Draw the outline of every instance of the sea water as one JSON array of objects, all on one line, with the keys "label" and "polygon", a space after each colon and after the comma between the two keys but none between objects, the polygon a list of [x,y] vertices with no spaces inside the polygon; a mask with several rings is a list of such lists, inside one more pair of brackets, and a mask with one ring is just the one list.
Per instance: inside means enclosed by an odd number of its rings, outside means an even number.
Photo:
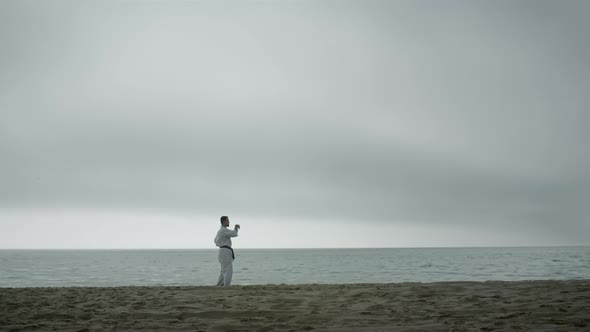
[{"label": "sea water", "polygon": [[[271,284],[301,284],[316,283],[320,284],[461,281],[565,279],[590,279],[590,247],[525,247],[495,248],[398,248],[376,249],[235,249],[233,284],[240,285]],[[0,250],[0,287],[126,286],[144,286],[215,285],[220,269],[217,259],[217,249],[197,250]]]}]

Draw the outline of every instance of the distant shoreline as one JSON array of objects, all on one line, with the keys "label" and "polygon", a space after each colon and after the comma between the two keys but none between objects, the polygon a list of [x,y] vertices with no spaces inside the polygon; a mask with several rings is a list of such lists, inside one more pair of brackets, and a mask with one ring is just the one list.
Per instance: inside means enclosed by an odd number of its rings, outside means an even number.
[{"label": "distant shoreline", "polygon": [[[231,287],[223,289],[229,289],[238,288],[243,289],[273,287],[277,288],[306,287],[312,286],[323,287],[337,287],[341,286],[366,287],[364,286],[378,287],[387,286],[387,287],[408,285],[415,284],[426,285],[449,284],[463,284],[478,283],[482,284],[501,283],[511,284],[522,283],[553,283],[586,282],[590,283],[590,278],[585,278],[581,279],[546,279],[524,280],[495,280],[477,281],[465,280],[443,281],[426,282],[418,281],[412,281],[377,283],[373,282],[369,283],[309,283],[289,284],[285,283],[277,284],[270,283],[264,284],[244,284],[234,283]],[[47,286],[7,287],[0,287],[0,295],[5,289],[36,290],[66,290],[71,289],[76,290],[91,289],[89,290],[112,289],[119,289],[124,290],[129,288],[134,289],[140,288],[145,289],[176,289],[193,290],[214,288],[219,290],[221,288],[212,284],[210,285],[134,285],[112,286]]]},{"label": "distant shoreline", "polygon": [[534,330],[549,331],[556,330],[581,331],[590,329],[590,317],[586,314],[590,304],[590,279],[578,280],[492,281],[485,282],[459,281],[425,283],[415,282],[380,284],[322,284],[233,286],[226,288],[211,286],[161,286],[6,288],[0,288],[0,311],[7,314],[0,316],[0,330],[55,329],[59,330],[96,329],[132,330],[136,329],[161,330],[234,330],[313,331],[453,330]]}]

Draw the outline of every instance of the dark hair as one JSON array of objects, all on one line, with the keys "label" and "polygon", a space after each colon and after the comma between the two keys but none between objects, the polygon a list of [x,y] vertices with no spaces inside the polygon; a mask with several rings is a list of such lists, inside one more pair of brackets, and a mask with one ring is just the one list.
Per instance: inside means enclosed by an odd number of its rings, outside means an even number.
[{"label": "dark hair", "polygon": [[228,216],[222,216],[220,219],[221,224],[223,224],[224,221],[228,220]]}]

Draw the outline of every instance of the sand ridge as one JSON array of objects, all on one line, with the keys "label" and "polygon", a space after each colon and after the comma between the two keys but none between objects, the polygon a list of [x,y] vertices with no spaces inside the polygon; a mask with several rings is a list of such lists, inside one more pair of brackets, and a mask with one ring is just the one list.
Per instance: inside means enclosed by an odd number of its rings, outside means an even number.
[{"label": "sand ridge", "polygon": [[472,282],[407,283],[391,284],[339,284],[233,286],[228,288],[210,286],[188,287],[38,288],[0,288],[0,331],[19,330],[57,330],[72,331],[95,330],[122,330],[251,331],[512,331],[524,330],[547,331],[590,331],[590,280],[564,281]]}]

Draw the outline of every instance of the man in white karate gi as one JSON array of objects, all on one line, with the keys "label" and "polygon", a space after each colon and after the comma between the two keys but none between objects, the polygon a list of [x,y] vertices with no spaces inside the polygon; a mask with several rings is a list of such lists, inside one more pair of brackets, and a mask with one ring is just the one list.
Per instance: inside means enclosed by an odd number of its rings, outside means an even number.
[{"label": "man in white karate gi", "polygon": [[233,230],[228,229],[230,222],[228,216],[223,216],[220,218],[221,226],[214,240],[216,246],[220,248],[217,256],[221,266],[221,271],[218,279],[217,286],[230,286],[233,273],[233,261],[235,257],[232,245],[231,237],[237,237],[240,227],[237,223]]}]

